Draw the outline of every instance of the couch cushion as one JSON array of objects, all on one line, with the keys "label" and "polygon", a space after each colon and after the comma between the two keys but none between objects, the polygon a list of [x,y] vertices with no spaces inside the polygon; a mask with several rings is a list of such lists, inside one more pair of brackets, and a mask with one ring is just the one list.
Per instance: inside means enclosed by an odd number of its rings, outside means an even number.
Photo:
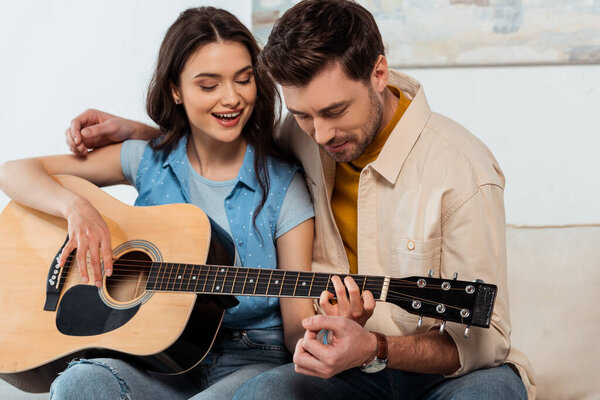
[{"label": "couch cushion", "polygon": [[559,399],[598,399],[600,392],[600,375],[598,368],[600,357],[600,347],[597,341],[600,335],[600,225],[583,225],[559,227],[507,227],[508,278],[512,327],[512,344],[527,355],[533,366],[538,389],[538,400]]}]

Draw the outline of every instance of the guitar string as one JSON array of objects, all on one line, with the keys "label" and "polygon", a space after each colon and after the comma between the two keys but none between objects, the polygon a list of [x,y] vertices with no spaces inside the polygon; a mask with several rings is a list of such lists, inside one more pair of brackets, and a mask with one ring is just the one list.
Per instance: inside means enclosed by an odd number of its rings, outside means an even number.
[{"label": "guitar string", "polygon": [[[162,292],[185,293],[212,294],[218,294],[246,296],[271,297],[284,297],[289,296],[293,297],[314,298],[318,298],[319,296],[309,294],[313,290],[311,287],[306,295],[285,294],[280,291],[280,295],[269,294],[269,293],[264,284],[260,288],[257,283],[255,290],[249,293],[243,292],[206,291],[185,290],[177,290],[173,287],[170,291],[168,288],[162,289],[148,289],[144,287],[144,292]],[[445,307],[457,310],[464,308],[437,301],[432,300],[392,290],[388,290],[388,294],[386,300],[400,300],[411,301],[418,300],[425,304],[429,304],[434,305],[443,304]],[[130,287],[132,286],[123,284],[121,285],[110,285],[111,289],[116,289],[120,287]],[[266,293],[256,293],[257,289],[260,290],[264,288]],[[400,288],[406,288],[409,286],[395,286],[394,289]],[[291,288],[297,285],[292,284],[287,286]],[[319,289],[319,295],[323,291]],[[437,288],[429,288],[433,290]]]},{"label": "guitar string", "polygon": [[[250,270],[251,272],[266,271],[277,271],[297,274],[295,273],[315,274],[315,278],[328,280],[330,279],[322,275],[338,276],[343,277],[347,276],[356,277],[364,277],[367,275],[335,274],[330,274],[321,272],[305,271],[291,271],[276,269],[273,270],[254,267],[242,267],[207,264],[190,264],[182,263],[160,262],[137,260],[126,260],[120,259],[113,262],[113,277],[116,272],[134,272],[138,273],[145,270],[151,270],[153,264],[161,264],[168,267],[169,264],[173,264],[172,270],[175,265],[179,265],[179,268],[185,267],[199,268],[198,273],[206,274],[200,269],[207,268],[210,275],[212,269],[225,269],[229,272],[239,270]],[[414,285],[415,281],[398,278],[391,278],[398,282],[402,282]],[[132,267],[140,267],[135,269],[126,269],[120,268],[115,270],[114,266],[120,266],[125,265]],[[371,275],[367,277],[384,280],[385,276],[375,276]],[[465,290],[462,288],[456,288],[454,287],[449,290]],[[89,264],[89,256],[87,256],[88,268],[91,268]],[[70,255],[68,261],[73,261]],[[449,278],[448,283],[454,280]],[[464,281],[458,281],[465,283],[471,283]],[[429,285],[426,287],[431,287],[434,285]],[[442,279],[440,278],[431,278],[434,279]],[[428,279],[426,276],[424,279]]]},{"label": "guitar string", "polygon": [[[336,275],[342,277],[348,276],[341,274],[331,274],[307,271],[286,271],[286,274],[293,274],[286,278],[275,276],[275,279],[283,279],[282,286],[289,286],[293,287],[298,286],[296,282],[286,282],[289,280],[297,280],[298,276],[303,273],[309,275],[304,278],[310,278],[314,273],[315,275],[311,281],[313,285],[321,285],[330,282],[330,276]],[[225,285],[231,281],[230,268],[237,272],[238,267],[207,265],[201,265],[209,271],[198,270],[196,274],[202,282],[209,281],[213,283],[218,282],[219,273],[215,269],[226,269],[226,275],[220,275],[223,277],[221,285]],[[285,270],[275,270],[255,268],[239,268],[242,270],[247,270],[246,274],[234,276],[234,281],[239,277],[246,279],[257,279],[256,286],[263,285],[261,286],[270,285],[273,277],[272,272],[269,277],[263,275],[259,277],[259,272],[269,271],[277,271],[279,276]],[[187,285],[195,283],[190,279],[193,275],[185,271],[174,272],[176,276],[181,274],[182,278],[173,277],[173,270],[168,273],[170,277],[166,277],[167,273],[162,274],[162,279],[159,277],[153,284],[158,285],[160,280],[160,286],[174,286],[178,284],[181,286],[188,281]],[[109,279],[113,282],[139,281],[139,277],[132,274],[128,274],[127,271],[136,273],[145,272],[141,269],[131,270],[118,269],[113,271],[113,273]],[[415,282],[410,280],[406,280],[393,278],[395,280],[389,283],[389,288],[414,288]],[[383,283],[373,281],[369,282],[369,278],[374,279],[384,279],[384,277],[357,275],[353,276],[358,279],[357,286],[361,283],[360,278],[366,278],[367,282],[363,282],[363,285],[378,286]],[[439,285],[431,284],[423,289],[445,290]],[[456,287],[452,287],[446,290],[461,291],[465,288]],[[88,272],[92,269],[88,263]],[[200,265],[191,265],[194,267],[200,267]]]}]

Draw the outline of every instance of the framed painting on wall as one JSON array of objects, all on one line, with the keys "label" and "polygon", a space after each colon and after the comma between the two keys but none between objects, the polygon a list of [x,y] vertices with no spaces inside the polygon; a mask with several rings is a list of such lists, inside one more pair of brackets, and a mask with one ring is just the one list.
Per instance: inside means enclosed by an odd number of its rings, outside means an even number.
[{"label": "framed painting on wall", "polygon": [[[495,65],[583,64],[600,62],[600,0],[364,0],[359,2],[373,14],[380,28],[386,47],[387,58],[392,67],[439,67]],[[298,0],[253,0],[253,29],[259,41],[265,44],[274,21]]]}]

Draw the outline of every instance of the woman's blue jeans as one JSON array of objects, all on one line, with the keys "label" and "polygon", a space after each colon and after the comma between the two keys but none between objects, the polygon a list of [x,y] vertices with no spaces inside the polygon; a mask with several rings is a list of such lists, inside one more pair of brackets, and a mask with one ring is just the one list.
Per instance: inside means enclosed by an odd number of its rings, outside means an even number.
[{"label": "woman's blue jeans", "polygon": [[211,351],[199,365],[191,371],[182,375],[168,376],[148,373],[122,360],[108,358],[84,359],[71,362],[67,368],[52,384],[50,394],[52,400],[96,399],[100,400],[175,399],[231,399],[238,388],[248,380],[261,373],[290,361],[290,356],[284,345],[283,334],[281,328],[270,328],[255,330],[242,330],[222,329]]}]

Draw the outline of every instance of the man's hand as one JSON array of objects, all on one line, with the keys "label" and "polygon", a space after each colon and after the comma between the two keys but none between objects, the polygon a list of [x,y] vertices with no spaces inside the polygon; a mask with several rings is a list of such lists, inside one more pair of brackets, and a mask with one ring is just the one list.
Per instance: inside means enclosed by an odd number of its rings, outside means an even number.
[{"label": "man's hand", "polygon": [[[375,336],[355,322],[343,317],[335,317],[321,315],[303,319],[303,326],[306,330],[304,337],[298,341],[293,358],[295,365],[295,371],[306,375],[317,376],[323,378],[329,378],[345,370],[362,365],[366,361],[371,359],[376,355],[377,347],[377,340]],[[323,329],[329,329],[333,334],[331,343],[326,345],[317,340],[317,333]]]},{"label": "man's hand", "polygon": [[[322,308],[324,313],[329,316],[341,316],[352,320],[363,326],[372,315],[375,307],[375,301],[371,292],[367,290],[363,292],[361,297],[360,290],[353,279],[349,276],[345,277],[344,284],[338,276],[333,276],[331,280],[335,290],[337,301],[335,305],[331,304],[330,300],[334,297],[332,293],[325,291],[320,295],[319,303]],[[348,296],[346,292],[347,287]]]},{"label": "man's hand", "polygon": [[98,110],[88,109],[73,119],[69,127],[65,132],[66,142],[71,152],[83,156],[87,154],[88,149],[100,147],[111,143],[120,142],[128,139],[135,138],[136,134],[140,127],[140,123],[103,112]]}]

